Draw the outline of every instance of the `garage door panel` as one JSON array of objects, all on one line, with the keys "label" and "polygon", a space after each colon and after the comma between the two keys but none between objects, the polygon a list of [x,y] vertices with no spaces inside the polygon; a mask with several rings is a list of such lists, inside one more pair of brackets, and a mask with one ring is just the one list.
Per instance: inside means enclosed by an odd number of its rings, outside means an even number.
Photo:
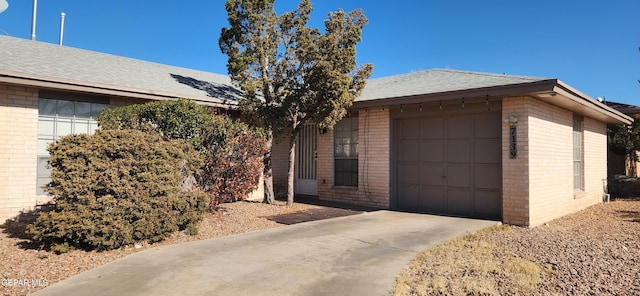
[{"label": "garage door panel", "polygon": [[409,163],[400,163],[398,166],[398,182],[401,184],[421,184],[420,175],[420,166],[418,162],[411,162]]},{"label": "garage door panel", "polygon": [[447,168],[447,172],[446,176],[447,182],[447,186],[468,188],[472,186],[472,182],[471,180],[472,176],[471,171],[471,167],[468,165],[448,165]]},{"label": "garage door panel", "polygon": [[444,165],[440,164],[432,164],[430,165],[422,165],[420,169],[420,180],[421,184],[431,186],[444,186]]},{"label": "garage door panel", "polygon": [[445,143],[442,141],[423,140],[420,145],[421,153],[421,160],[424,162],[431,162],[440,163],[445,162],[444,153],[444,147]]},{"label": "garage door panel", "polygon": [[411,161],[416,162],[420,161],[420,140],[403,140],[400,145],[400,151],[398,159],[399,161],[404,162]]},{"label": "garage door panel", "polygon": [[424,119],[421,121],[422,129],[422,134],[421,132],[422,139],[433,140],[440,139],[444,139],[445,131],[445,124],[444,119],[440,118],[435,118],[431,119]]},{"label": "garage door panel", "polygon": [[453,189],[448,189],[447,192],[447,212],[454,214],[470,214],[472,209],[473,202],[472,197],[471,190]]},{"label": "garage door panel", "polygon": [[501,187],[501,172],[500,174],[501,167],[498,165],[477,165],[474,169],[474,174],[475,188],[480,189],[490,189],[499,190]]},{"label": "garage door panel", "polygon": [[423,206],[423,210],[429,212],[442,213],[445,209],[445,205],[444,201],[445,201],[443,189],[442,187],[424,186],[422,188]]},{"label": "garage door panel", "polygon": [[403,139],[420,139],[420,130],[421,120],[419,119],[411,119],[407,120],[403,120],[401,124],[400,123],[401,128],[401,132],[400,130],[402,140]]},{"label": "garage door panel", "polygon": [[477,139],[496,139],[501,138],[501,122],[500,113],[487,113],[485,114],[476,115],[474,119],[474,137]]},{"label": "garage door panel", "polygon": [[471,138],[472,134],[472,129],[471,122],[470,118],[466,117],[451,117],[446,120],[447,131],[447,135],[446,133],[448,139],[467,139]]},{"label": "garage door panel", "polygon": [[447,144],[447,161],[451,163],[471,163],[471,152],[472,148],[471,145],[471,141],[467,140],[449,140]]},{"label": "garage door panel", "polygon": [[402,185],[398,187],[398,192],[401,197],[398,201],[398,207],[401,209],[421,209],[422,205],[422,199],[420,195],[420,186],[416,185]]},{"label": "garage door panel", "polygon": [[501,163],[501,141],[497,139],[486,139],[484,140],[476,140],[474,147],[474,162],[477,164],[492,164]]},{"label": "garage door panel", "polygon": [[498,191],[486,191],[478,190],[475,194],[475,212],[482,216],[490,218],[499,218],[501,211],[502,204],[501,197],[501,193]]}]

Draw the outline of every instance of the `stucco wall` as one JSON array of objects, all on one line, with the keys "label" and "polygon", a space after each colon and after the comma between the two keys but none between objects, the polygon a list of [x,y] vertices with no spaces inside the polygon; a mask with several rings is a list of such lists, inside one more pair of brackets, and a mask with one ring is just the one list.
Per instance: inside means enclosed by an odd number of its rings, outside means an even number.
[{"label": "stucco wall", "polygon": [[318,150],[318,189],[319,199],[379,208],[389,208],[389,202],[390,190],[389,186],[390,170],[390,116],[389,109],[376,108],[367,110],[360,110],[358,114],[359,121],[358,170],[358,188],[333,186],[334,165],[333,156],[333,131],[331,130],[319,137]]},{"label": "stucco wall", "polygon": [[38,117],[38,90],[34,88],[22,87],[0,84],[0,224],[4,223],[6,219],[17,216],[21,211],[31,210],[37,204],[36,193],[36,176]]},{"label": "stucco wall", "polygon": [[606,178],[606,125],[590,118],[585,117],[583,127],[584,166],[583,171],[584,191],[573,192],[573,113],[569,111],[529,97],[506,98],[503,105],[503,117],[513,115],[518,117],[518,159],[509,159],[508,123],[503,125],[503,189],[503,216],[504,223],[532,226],[536,226],[567,214],[575,212],[602,201],[603,189],[602,179]]}]

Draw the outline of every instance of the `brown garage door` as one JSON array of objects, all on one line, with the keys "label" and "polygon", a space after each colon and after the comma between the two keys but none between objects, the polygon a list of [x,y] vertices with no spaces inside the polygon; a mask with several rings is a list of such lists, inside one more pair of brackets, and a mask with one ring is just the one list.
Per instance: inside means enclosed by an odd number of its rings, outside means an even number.
[{"label": "brown garage door", "polygon": [[499,219],[501,215],[501,121],[500,112],[486,112],[477,114],[451,115],[441,115],[424,118],[398,119],[396,132],[397,207],[402,210]]}]

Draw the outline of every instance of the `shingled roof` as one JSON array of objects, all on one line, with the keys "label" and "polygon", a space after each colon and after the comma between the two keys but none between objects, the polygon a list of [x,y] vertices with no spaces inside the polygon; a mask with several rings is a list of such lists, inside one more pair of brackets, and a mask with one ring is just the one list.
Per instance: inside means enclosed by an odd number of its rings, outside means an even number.
[{"label": "shingled roof", "polygon": [[399,105],[421,104],[431,102],[466,99],[471,100],[500,100],[505,97],[526,96],[536,98],[556,106],[609,123],[615,124],[622,123],[627,124],[631,122],[631,118],[599,102],[555,78],[548,78],[510,75],[442,69],[430,70],[368,80],[362,94],[354,102],[354,107],[359,108],[379,107]]},{"label": "shingled roof", "polygon": [[621,103],[614,102],[610,101],[605,101],[606,105],[612,108],[630,116],[634,117],[640,115],[640,106],[633,105]]},{"label": "shingled roof", "polygon": [[[242,92],[232,85],[229,76],[149,62],[86,50],[0,35],[0,82],[51,89],[57,89],[154,100],[177,98],[187,98],[204,104],[225,107],[236,106],[242,98]],[[360,97],[355,100],[354,107],[361,108],[399,104],[406,104],[467,98],[497,98],[522,95],[532,96],[555,105],[610,123],[630,123],[632,119],[578,91],[557,79],[461,71],[444,69],[430,70],[369,80]]]},{"label": "shingled roof", "polygon": [[368,80],[366,86],[361,95],[356,101],[364,101],[389,98],[394,97],[405,97],[428,94],[437,94],[474,89],[481,89],[500,86],[501,87],[508,85],[519,85],[550,80],[554,79],[546,78],[496,74],[464,71],[445,69],[431,69],[433,70],[423,71]]},{"label": "shingled roof", "polygon": [[221,106],[236,105],[241,98],[242,92],[231,84],[229,76],[160,64],[86,50],[0,35],[0,82],[6,82],[65,89],[74,89],[97,93],[150,99],[187,98],[206,104]]}]

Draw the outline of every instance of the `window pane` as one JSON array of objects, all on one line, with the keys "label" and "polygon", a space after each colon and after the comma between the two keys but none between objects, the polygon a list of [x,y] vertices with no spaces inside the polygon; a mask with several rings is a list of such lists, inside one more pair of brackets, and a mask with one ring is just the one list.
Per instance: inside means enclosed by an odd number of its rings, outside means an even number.
[{"label": "window pane", "polygon": [[54,130],[55,132],[54,123],[55,118],[41,117],[40,116],[38,123],[38,135],[42,137],[53,138],[54,138]]},{"label": "window pane", "polygon": [[54,140],[48,139],[38,139],[38,142],[37,153],[39,156],[42,155],[49,155],[49,152],[45,149],[47,149],[49,143],[53,141]]},{"label": "window pane", "polygon": [[91,122],[93,120],[87,119],[76,119],[74,122],[74,132],[75,134],[79,134],[83,133],[86,134],[90,134],[90,130]]},{"label": "window pane", "polygon": [[68,118],[59,118],[57,124],[57,138],[73,133],[72,124],[72,119]]},{"label": "window pane", "polygon": [[37,166],[37,176],[42,177],[49,177],[51,171],[47,168],[49,157],[48,155],[44,156],[40,156],[38,157]]},{"label": "window pane", "polygon": [[98,129],[98,125],[97,122],[93,121],[90,124],[88,134],[90,135],[94,134],[96,129]]},{"label": "window pane", "polygon": [[76,102],[75,107],[75,114],[77,117],[81,117],[88,118],[91,116],[91,103],[85,102]]},{"label": "window pane", "polygon": [[345,152],[344,153],[343,156],[346,157],[350,157],[351,155],[350,145],[346,144],[344,145],[343,145],[341,149]]},{"label": "window pane", "polygon": [[36,186],[37,184],[36,193],[38,196],[45,195],[46,195],[46,193],[43,188],[43,187],[51,181],[49,177],[38,177],[37,179]]},{"label": "window pane", "polygon": [[91,117],[95,118],[99,116],[102,112],[105,107],[105,104],[101,104],[93,103],[91,106]]},{"label": "window pane", "polygon": [[73,116],[74,114],[74,102],[72,101],[60,100],[58,101],[57,110],[57,115],[62,116]]},{"label": "window pane", "polygon": [[50,182],[50,171],[47,167],[49,157],[47,156],[45,157],[38,157],[37,166],[36,194],[39,195],[44,195],[46,194],[42,188],[42,187]]},{"label": "window pane", "polygon": [[358,155],[358,144],[354,144],[350,146],[351,155],[354,157],[357,157]]},{"label": "window pane", "polygon": [[39,115],[55,115],[56,113],[56,100],[52,99],[39,99]]},{"label": "window pane", "polygon": [[335,186],[349,186],[358,187],[358,159],[335,159]]}]

